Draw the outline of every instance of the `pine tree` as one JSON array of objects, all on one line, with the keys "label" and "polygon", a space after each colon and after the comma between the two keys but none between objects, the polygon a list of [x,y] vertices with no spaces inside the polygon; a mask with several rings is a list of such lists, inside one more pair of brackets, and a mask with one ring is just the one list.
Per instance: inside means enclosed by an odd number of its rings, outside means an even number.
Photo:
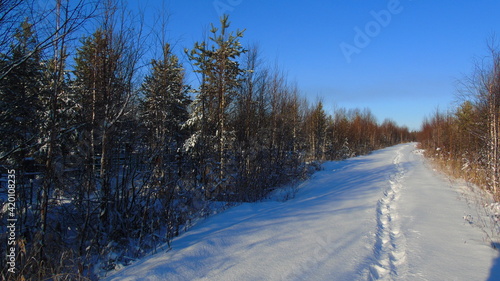
[{"label": "pine tree", "polygon": [[149,144],[153,151],[156,151],[158,157],[164,157],[165,155],[174,156],[177,152],[177,148],[182,145],[185,137],[185,133],[182,128],[188,117],[188,106],[191,102],[188,95],[188,88],[184,81],[184,72],[176,56],[170,52],[170,45],[166,44],[163,51],[163,60],[153,60],[151,64],[152,68],[152,73],[145,78],[141,91],[144,96],[144,100],[142,104],[143,120],[148,131],[148,136]]},{"label": "pine tree", "polygon": [[[22,223],[20,229],[27,243],[28,255],[35,256],[39,259],[43,256],[42,252],[43,244],[43,234],[47,215],[46,208],[48,201],[48,193],[43,189],[28,183],[29,177],[27,172],[35,172],[33,165],[25,166],[26,160],[32,163],[41,163],[43,159],[38,152],[43,144],[43,139],[40,128],[43,123],[44,108],[42,101],[44,94],[44,67],[42,63],[40,51],[36,51],[37,37],[29,21],[23,21],[16,33],[14,41],[8,56],[2,56],[2,64],[12,64],[29,55],[29,58],[20,63],[0,80],[0,109],[0,131],[4,137],[0,142],[0,147],[2,162],[6,162],[20,174],[16,183],[19,188],[17,194],[17,205],[20,211],[19,216]],[[36,233],[41,239],[33,239]]]},{"label": "pine tree", "polygon": [[0,114],[0,131],[4,137],[1,142],[1,148],[2,154],[0,159],[6,160],[18,166],[21,165],[24,158],[32,155],[38,141],[39,133],[39,114],[42,109],[41,98],[42,94],[44,70],[41,61],[41,56],[40,52],[33,53],[37,44],[37,39],[31,25],[28,21],[24,21],[15,35],[15,41],[9,56],[3,56],[1,64],[10,64],[14,61],[16,61],[30,53],[30,57],[7,74],[0,82],[0,106],[2,110]]},{"label": "pine tree", "polygon": [[[159,215],[165,217],[168,227],[167,240],[171,239],[177,230],[172,204],[175,197],[179,181],[182,175],[182,155],[181,149],[187,136],[186,132],[183,126],[188,118],[188,107],[191,101],[188,95],[188,87],[184,82],[184,71],[176,56],[171,51],[169,43],[164,45],[163,52],[163,58],[159,60],[152,60],[151,65],[152,69],[151,74],[146,77],[141,89],[144,98],[142,104],[142,121],[146,127],[148,154],[152,175],[149,181],[150,196],[156,194],[162,203],[162,209]],[[154,210],[145,210],[148,216],[154,216]],[[143,224],[148,223],[144,220]]]},{"label": "pine tree", "polygon": [[237,30],[235,34],[227,31],[230,25],[227,14],[220,19],[221,26],[220,30],[212,25],[210,43],[203,42],[195,44],[194,49],[187,53],[196,68],[195,72],[201,74],[201,84],[198,90],[192,114],[188,123],[194,126],[195,130],[188,142],[186,147],[190,149],[201,164],[199,175],[204,186],[207,198],[212,198],[220,194],[227,194],[230,185],[228,177],[231,173],[232,144],[234,137],[230,121],[230,110],[241,83],[241,76],[244,72],[237,59],[245,52],[239,41],[244,32]]}]

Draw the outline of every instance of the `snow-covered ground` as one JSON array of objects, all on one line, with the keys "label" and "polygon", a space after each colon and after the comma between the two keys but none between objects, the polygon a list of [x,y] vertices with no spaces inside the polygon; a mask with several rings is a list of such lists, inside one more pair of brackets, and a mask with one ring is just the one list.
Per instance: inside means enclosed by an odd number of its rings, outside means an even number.
[{"label": "snow-covered ground", "polygon": [[374,152],[369,155],[338,162],[328,162],[323,165],[324,169],[302,184],[295,198],[284,202],[270,200],[258,203],[240,205],[207,219],[173,241],[172,250],[155,254],[125,268],[111,276],[106,280],[390,280],[500,280],[500,261],[498,253],[485,241],[483,231],[464,220],[464,214],[471,213],[457,186],[430,168],[413,144],[404,144]]}]

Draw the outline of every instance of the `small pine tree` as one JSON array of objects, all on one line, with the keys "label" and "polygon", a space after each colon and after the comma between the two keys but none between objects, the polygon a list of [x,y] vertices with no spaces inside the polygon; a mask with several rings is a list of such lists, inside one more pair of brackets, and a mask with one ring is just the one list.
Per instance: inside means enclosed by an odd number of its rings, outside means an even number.
[{"label": "small pine tree", "polygon": [[146,77],[141,89],[144,99],[142,105],[142,111],[143,121],[147,129],[149,143],[152,150],[164,155],[174,155],[179,147],[183,142],[185,134],[182,128],[188,117],[188,106],[191,102],[188,93],[188,87],[184,82],[184,72],[176,56],[170,52],[170,45],[166,44],[163,51],[163,60],[153,60],[151,63],[152,69],[152,73]]},{"label": "small pine tree", "polygon": [[195,44],[194,49],[187,53],[189,57],[197,68],[195,71],[201,75],[201,84],[197,92],[196,100],[193,105],[193,112],[188,123],[193,126],[194,131],[186,146],[200,162],[199,177],[206,192],[206,197],[210,198],[229,193],[230,184],[228,178],[231,168],[231,155],[233,139],[232,130],[230,123],[230,109],[242,81],[242,75],[245,71],[239,65],[238,58],[246,51],[239,42],[243,35],[243,31],[227,32],[230,25],[227,14],[220,19],[221,29],[212,26],[210,40],[212,44],[204,42]]},{"label": "small pine tree", "polygon": [[141,92],[144,96],[142,103],[142,121],[146,129],[148,154],[152,175],[149,181],[149,189],[152,200],[159,199],[162,204],[161,210],[148,210],[148,215],[154,217],[155,211],[157,211],[159,216],[166,218],[166,223],[169,227],[167,231],[167,240],[171,240],[177,231],[175,215],[172,204],[177,195],[177,184],[181,176],[182,166],[181,148],[187,136],[183,126],[188,118],[188,107],[191,101],[188,94],[188,87],[184,82],[184,71],[176,56],[171,52],[170,45],[166,44],[163,49],[163,60],[152,60],[151,65],[152,69],[151,74],[147,76],[141,88]]}]

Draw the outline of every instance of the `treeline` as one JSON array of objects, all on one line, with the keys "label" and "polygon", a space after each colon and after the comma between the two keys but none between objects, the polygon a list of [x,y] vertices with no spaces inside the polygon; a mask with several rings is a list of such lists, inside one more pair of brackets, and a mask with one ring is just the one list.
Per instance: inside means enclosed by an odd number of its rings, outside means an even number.
[{"label": "treeline", "polygon": [[453,175],[464,178],[491,192],[496,200],[500,200],[499,186],[500,182],[500,51],[490,47],[491,53],[490,62],[478,66],[473,76],[464,83],[464,91],[462,95],[463,102],[453,111],[444,113],[438,111],[430,118],[424,121],[419,138],[422,147],[427,150],[428,155],[438,160]]},{"label": "treeline", "polygon": [[[142,32],[130,26],[129,17],[114,1],[102,1],[99,5],[85,2],[70,5],[68,1],[57,1],[55,9],[35,13],[25,7],[29,1],[12,0],[0,2],[0,27],[2,31],[0,77],[0,161],[3,175],[14,168],[16,172],[16,237],[15,273],[9,273],[6,259],[1,262],[2,279],[41,280],[52,277],[67,280],[96,278],[95,272],[114,269],[117,264],[127,264],[173,238],[189,226],[194,219],[208,215],[217,205],[260,200],[276,187],[305,177],[315,168],[314,161],[341,159],[367,153],[375,149],[411,140],[414,136],[404,127],[399,127],[389,119],[379,125],[369,110],[336,110],[333,116],[326,114],[321,101],[311,104],[300,96],[298,87],[288,82],[282,71],[264,66],[257,47],[245,48],[241,45],[242,31],[230,31],[228,17],[222,17],[219,27],[213,27],[207,40],[198,43],[184,52],[199,80],[196,86],[187,84],[185,67],[167,42],[162,42],[161,55],[149,63],[147,74],[142,80],[139,66],[144,54]],[[92,34],[84,34],[82,28],[90,20],[98,23]],[[7,242],[6,224],[1,224],[0,239]],[[41,18],[22,17],[27,10]],[[3,208],[1,215],[4,222],[10,214]],[[2,201],[6,202],[6,187],[2,186]],[[7,243],[1,242],[0,248],[5,254]],[[79,44],[71,38],[79,38]]]}]

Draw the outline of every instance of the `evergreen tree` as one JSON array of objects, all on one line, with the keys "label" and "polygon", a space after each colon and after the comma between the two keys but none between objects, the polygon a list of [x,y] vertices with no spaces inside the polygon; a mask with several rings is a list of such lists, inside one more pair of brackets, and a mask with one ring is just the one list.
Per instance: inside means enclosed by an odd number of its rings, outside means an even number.
[{"label": "evergreen tree", "polygon": [[[188,118],[188,106],[191,102],[188,95],[188,87],[184,82],[184,72],[176,56],[171,53],[170,46],[166,44],[163,51],[163,60],[153,60],[151,64],[152,68],[152,73],[146,77],[142,87],[141,92],[144,96],[144,100],[142,104],[143,120],[147,129],[149,146],[156,153],[155,157],[175,156],[177,152],[177,148],[183,144],[185,137],[185,133],[182,127]],[[161,163],[166,162],[162,158]]]},{"label": "evergreen tree", "polygon": [[[188,106],[191,102],[188,93],[188,87],[184,82],[184,71],[176,56],[171,52],[170,45],[166,44],[163,49],[163,59],[151,61],[152,73],[146,77],[141,89],[144,99],[142,103],[142,121],[146,129],[149,161],[152,174],[149,181],[150,196],[158,196],[163,205],[159,215],[165,217],[168,226],[167,239],[171,239],[177,230],[175,215],[172,210],[172,205],[182,173],[182,153],[181,149],[187,136],[186,132],[183,126],[188,118]],[[154,210],[145,210],[148,216],[154,216]]]},{"label": "evergreen tree", "polygon": [[[16,33],[14,42],[8,56],[3,56],[1,63],[7,65],[18,64],[15,68],[8,72],[0,81],[0,131],[4,137],[0,142],[2,155],[2,162],[6,161],[10,167],[14,167],[19,175],[16,185],[21,187],[17,193],[17,205],[20,211],[19,216],[21,222],[20,231],[27,244],[27,255],[38,260],[46,259],[43,253],[48,203],[48,190],[28,182],[29,178],[33,178],[27,173],[40,172],[45,172],[39,169],[35,170],[35,163],[41,164],[44,160],[42,155],[45,148],[45,141],[42,132],[45,110],[43,102],[45,79],[45,69],[41,59],[42,53],[36,49],[38,40],[31,24],[26,20],[20,26]],[[35,267],[35,263],[29,262],[29,264]],[[46,180],[45,174],[42,179]]]},{"label": "evergreen tree", "polygon": [[2,110],[0,113],[0,131],[4,137],[0,143],[2,153],[0,159],[7,160],[12,164],[19,166],[25,157],[32,156],[38,142],[39,132],[39,115],[42,110],[41,98],[43,85],[44,69],[41,62],[41,56],[40,52],[36,52],[37,39],[31,25],[28,21],[24,21],[15,35],[15,41],[9,56],[3,56],[0,64],[9,64],[22,58],[30,54],[30,57],[20,64],[5,76],[0,82],[0,106]]},{"label": "evergreen tree", "polygon": [[197,68],[195,71],[201,75],[201,84],[198,90],[192,114],[188,123],[194,127],[194,132],[188,141],[186,148],[190,150],[198,161],[202,161],[198,173],[208,198],[230,193],[229,189],[231,185],[229,177],[232,169],[232,155],[234,136],[230,120],[230,110],[241,83],[241,76],[245,71],[241,68],[237,59],[245,52],[239,41],[244,32],[237,30],[235,34],[227,31],[230,25],[227,14],[220,19],[221,26],[220,30],[212,25],[210,43],[203,42],[195,44],[194,49],[189,52],[189,57]]}]

